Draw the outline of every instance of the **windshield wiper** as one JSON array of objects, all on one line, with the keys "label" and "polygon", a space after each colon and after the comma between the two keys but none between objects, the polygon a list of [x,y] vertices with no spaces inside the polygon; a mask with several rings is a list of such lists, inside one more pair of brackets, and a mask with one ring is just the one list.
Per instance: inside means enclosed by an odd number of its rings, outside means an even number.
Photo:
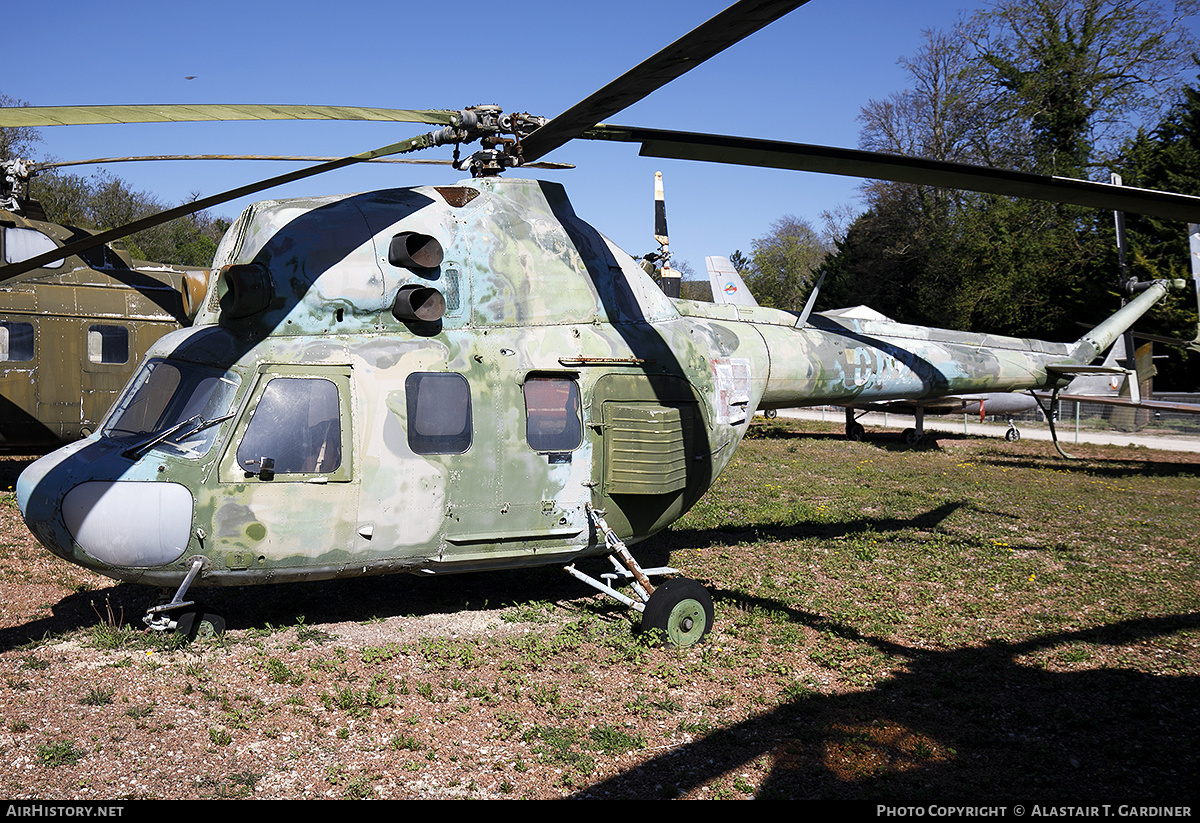
[{"label": "windshield wiper", "polygon": [[233,417],[235,413],[230,413],[207,421],[200,415],[196,415],[149,437],[130,446],[122,452],[122,456],[133,458],[161,443],[175,435],[180,434],[180,439],[189,436]]}]

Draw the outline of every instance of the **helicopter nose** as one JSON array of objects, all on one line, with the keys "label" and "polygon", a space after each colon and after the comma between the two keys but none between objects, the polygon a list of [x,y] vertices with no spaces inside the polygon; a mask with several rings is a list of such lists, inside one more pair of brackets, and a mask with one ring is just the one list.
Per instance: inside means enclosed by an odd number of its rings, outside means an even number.
[{"label": "helicopter nose", "polygon": [[76,543],[88,554],[111,566],[137,567],[160,566],[176,561],[186,551],[192,518],[193,499],[187,488],[177,483],[129,481],[90,481],[74,486],[63,498],[62,510],[64,523]]},{"label": "helicopter nose", "polygon": [[74,461],[55,458],[56,453],[33,463],[19,477],[16,491],[18,504],[28,526],[38,540],[53,552],[72,560],[76,545],[97,562],[116,567],[148,567],[169,564],[181,557],[188,545],[193,513],[193,497],[186,487],[172,482],[79,477],[66,469]]}]

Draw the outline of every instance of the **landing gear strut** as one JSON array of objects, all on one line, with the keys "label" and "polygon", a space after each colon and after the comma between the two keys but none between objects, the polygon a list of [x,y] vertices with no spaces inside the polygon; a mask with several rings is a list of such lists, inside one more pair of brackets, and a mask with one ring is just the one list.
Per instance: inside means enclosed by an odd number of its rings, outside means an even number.
[{"label": "landing gear strut", "polygon": [[845,412],[846,422],[845,426],[846,438],[851,441],[859,442],[863,439],[865,432],[864,427],[857,422],[857,417],[853,408],[846,407]]},{"label": "landing gear strut", "polygon": [[162,632],[174,630],[191,641],[201,637],[216,636],[225,633],[226,625],[224,617],[202,603],[183,599],[188,589],[197,576],[211,561],[206,557],[197,555],[190,559],[189,571],[172,598],[168,602],[149,607],[142,621],[152,630]]},{"label": "landing gear strut", "polygon": [[926,434],[924,427],[924,408],[918,405],[914,409],[915,427],[906,429],[902,432],[901,437],[904,443],[912,447],[916,447],[928,444],[932,444],[932,437]]},{"label": "landing gear strut", "polygon": [[[656,587],[649,580],[650,575],[675,574],[677,570],[667,567],[644,569],[635,560],[624,543],[604,520],[603,513],[588,504],[587,513],[613,553],[608,555],[615,572],[602,575],[608,583],[596,579],[570,565],[564,569],[575,578],[642,613],[642,631],[657,631],[667,645],[684,648],[699,642],[710,632],[715,620],[711,594],[699,582],[685,578],[670,578]],[[630,581],[634,597],[627,596],[612,586],[618,578]]]}]

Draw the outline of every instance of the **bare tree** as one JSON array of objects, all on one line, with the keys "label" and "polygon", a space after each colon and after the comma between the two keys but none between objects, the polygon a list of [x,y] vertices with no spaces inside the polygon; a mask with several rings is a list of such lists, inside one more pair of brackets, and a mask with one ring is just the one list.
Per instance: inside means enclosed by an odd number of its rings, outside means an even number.
[{"label": "bare tree", "polygon": [[[41,138],[38,130],[30,127],[17,127],[15,128],[0,128],[0,161],[18,158],[30,158],[33,144],[39,142]],[[0,107],[6,107],[29,106],[27,102],[10,97],[0,93]]]},{"label": "bare tree", "polygon": [[991,102],[997,115],[1019,120],[1032,136],[1033,164],[1039,170],[1061,174],[1080,174],[1096,166],[1142,123],[1156,121],[1177,94],[1198,44],[1185,20],[1200,12],[1198,0],[994,0],[958,31],[976,53],[975,70],[982,80],[997,91]]}]

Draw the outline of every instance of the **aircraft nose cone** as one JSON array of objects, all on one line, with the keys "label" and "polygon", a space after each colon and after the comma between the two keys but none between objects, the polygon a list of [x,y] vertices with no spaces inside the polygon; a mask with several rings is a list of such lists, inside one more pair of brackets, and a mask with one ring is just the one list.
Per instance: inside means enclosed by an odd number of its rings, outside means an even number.
[{"label": "aircraft nose cone", "polygon": [[60,490],[66,481],[73,484],[69,476],[63,478],[64,464],[85,445],[81,441],[38,459],[20,474],[15,489],[18,507],[29,529],[42,545],[60,556],[70,559],[70,539],[58,518]]},{"label": "aircraft nose cone", "polygon": [[186,549],[191,528],[193,499],[186,487],[176,483],[119,480],[115,481],[90,481],[75,486],[63,498],[62,508],[65,525],[77,544],[91,556],[111,566],[128,567],[148,567],[165,565],[178,559]]},{"label": "aircraft nose cone", "polygon": [[26,523],[36,538],[53,553],[86,566],[146,567],[166,565],[178,559],[187,548],[193,516],[193,499],[187,488],[177,483],[128,479],[119,479],[128,466],[109,465],[111,452],[84,440],[38,460],[21,473],[16,488],[17,502]]}]

